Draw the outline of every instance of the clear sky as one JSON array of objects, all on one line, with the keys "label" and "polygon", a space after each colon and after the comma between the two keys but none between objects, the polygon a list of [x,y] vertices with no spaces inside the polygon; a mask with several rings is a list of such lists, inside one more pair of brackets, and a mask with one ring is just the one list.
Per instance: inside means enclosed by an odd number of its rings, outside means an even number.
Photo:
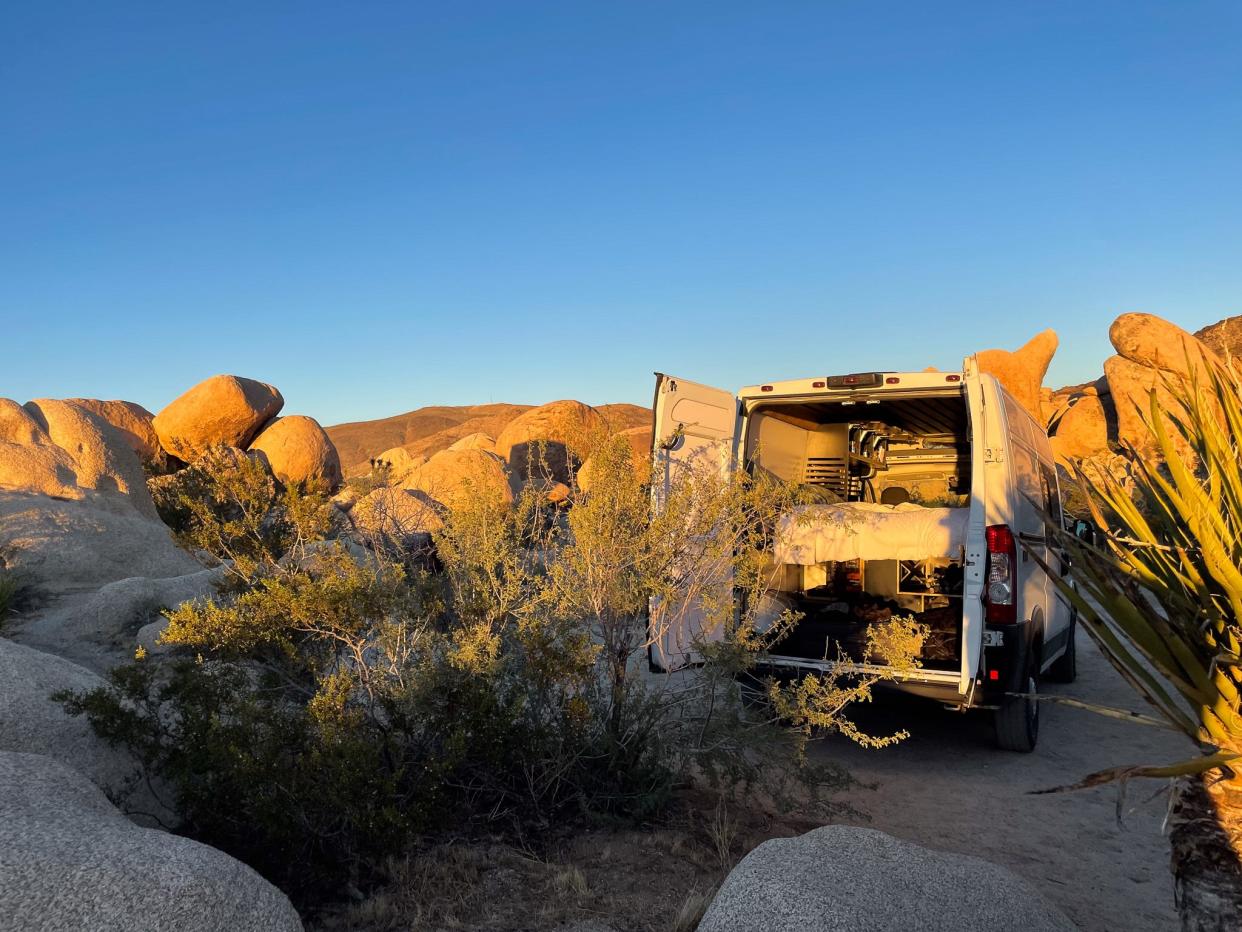
[{"label": "clear sky", "polygon": [[1058,385],[1094,377],[1108,352],[1107,325],[1120,311],[1151,311],[1193,329],[1242,310],[1242,2],[1217,2],[758,2],[290,2],[9,2],[0,18],[0,395],[122,397],[157,409],[198,379],[226,371],[271,381],[287,396],[286,413],[309,413],[327,422],[383,416],[427,404],[554,400],[649,402],[653,369],[725,386],[831,372],[954,366],[973,349],[1016,346],[1049,325],[1063,340],[1048,381]]}]

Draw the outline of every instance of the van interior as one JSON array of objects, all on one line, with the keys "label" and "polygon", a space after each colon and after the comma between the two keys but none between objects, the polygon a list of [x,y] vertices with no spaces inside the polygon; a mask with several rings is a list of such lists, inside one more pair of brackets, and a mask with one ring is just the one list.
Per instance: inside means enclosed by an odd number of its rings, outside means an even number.
[{"label": "van interior", "polygon": [[760,470],[801,486],[812,503],[783,519],[774,548],[766,605],[771,617],[791,608],[803,618],[770,649],[772,655],[815,660],[868,662],[868,627],[897,615],[913,617],[930,628],[921,659],[926,669],[953,670],[960,666],[965,528],[970,503],[971,465],[969,415],[964,393],[960,389],[945,393],[852,393],[848,398],[786,401],[775,399],[752,410],[747,422],[746,463],[752,473]]}]

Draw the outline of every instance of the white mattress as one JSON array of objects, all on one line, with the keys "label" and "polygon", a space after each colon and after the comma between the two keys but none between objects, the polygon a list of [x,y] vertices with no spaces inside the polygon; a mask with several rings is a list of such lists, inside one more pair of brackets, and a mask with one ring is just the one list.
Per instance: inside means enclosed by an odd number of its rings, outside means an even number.
[{"label": "white mattress", "polygon": [[808,566],[831,561],[900,559],[910,560],[960,556],[966,540],[969,508],[929,507],[908,503],[893,506],[865,501],[833,504],[800,506],[783,515],[778,524],[774,552],[775,562]]}]

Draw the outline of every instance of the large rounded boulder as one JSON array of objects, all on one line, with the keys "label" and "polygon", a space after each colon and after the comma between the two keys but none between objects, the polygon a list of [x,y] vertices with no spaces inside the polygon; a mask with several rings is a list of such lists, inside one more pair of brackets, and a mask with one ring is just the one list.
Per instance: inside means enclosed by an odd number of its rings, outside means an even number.
[{"label": "large rounded boulder", "polygon": [[422,492],[437,502],[451,509],[457,509],[474,500],[483,499],[500,504],[507,504],[514,500],[503,461],[496,455],[480,450],[458,450],[446,449],[436,454],[409,474],[402,484],[403,488]]},{"label": "large rounded boulder", "polygon": [[[627,458],[635,479],[640,485],[650,480],[653,442],[653,431],[651,426],[641,426],[620,431],[613,437],[611,442],[624,444],[626,448],[622,451]],[[577,475],[578,486],[582,491],[589,492],[596,476],[600,454],[596,452],[584,462]]]},{"label": "large rounded boulder", "polygon": [[[1105,360],[1104,369],[1116,414],[1118,440],[1135,448],[1145,457],[1157,457],[1158,452],[1147,422],[1150,415],[1151,392],[1155,392],[1157,402],[1163,410],[1175,414],[1180,413],[1182,409],[1165,384],[1168,374],[1158,369],[1139,364],[1121,356],[1112,356]],[[1173,441],[1185,456],[1190,454],[1189,447],[1174,432]]]},{"label": "large rounded boulder", "polygon": [[387,474],[387,482],[393,486],[402,486],[418,467],[422,466],[428,459],[424,456],[412,453],[407,447],[396,447],[378,454],[371,462],[382,464],[382,468]]},{"label": "large rounded boulder", "polygon": [[221,444],[245,449],[260,431],[283,408],[283,397],[275,387],[258,381],[231,375],[216,375],[198,384],[174,400],[155,416],[153,426],[164,450],[184,461],[191,462],[213,445]]},{"label": "large rounded boulder", "polygon": [[429,543],[431,532],[440,528],[443,524],[439,505],[424,492],[413,490],[389,488],[379,488],[357,501],[349,512],[349,516],[358,532],[364,536],[408,548]]},{"label": "large rounded boulder", "polygon": [[30,411],[12,399],[0,398],[0,440],[25,446],[51,444],[50,438]]},{"label": "large rounded boulder", "polygon": [[324,486],[331,490],[337,488],[342,480],[341,464],[335,446],[317,421],[307,416],[292,415],[275,420],[263,429],[250,445],[250,452],[262,453],[274,475],[283,482],[295,484],[303,483]]},{"label": "large rounded boulder", "polygon": [[1076,926],[1029,883],[1004,867],[976,857],[930,850],[871,829],[831,824],[794,838],[775,838],[756,847],[727,876],[698,927],[701,932],[828,932],[863,929],[884,932],[939,928],[971,932],[1073,932]]},{"label": "large rounded boulder", "polygon": [[78,487],[73,461],[66,452],[51,443],[41,444],[24,444],[0,439],[0,490],[43,495],[56,499],[69,500],[85,498],[85,493]]},{"label": "large rounded boulder", "polygon": [[559,400],[531,409],[518,416],[503,429],[496,441],[496,453],[507,461],[512,479],[517,484],[533,483],[549,487],[556,482],[570,484],[573,480],[573,473],[588,452],[593,440],[606,430],[606,422],[593,408],[578,401]]},{"label": "large rounded boulder", "polygon": [[114,748],[96,734],[86,718],[70,716],[61,705],[51,699],[52,694],[64,690],[82,693],[104,687],[105,683],[100,676],[66,659],[0,637],[0,752],[21,751],[46,755],[78,770],[106,792],[123,792],[136,771],[136,762],[119,748]]},{"label": "large rounded boulder", "polygon": [[451,444],[447,449],[456,451],[461,450],[481,450],[487,452],[496,452],[496,439],[486,432],[479,431],[465,435]]},{"label": "large rounded boulder", "polygon": [[1052,438],[1052,446],[1059,459],[1066,460],[1091,456],[1107,451],[1109,447],[1109,417],[1099,395],[1085,393],[1075,398],[1056,423],[1055,434]]},{"label": "large rounded boulder", "polygon": [[303,925],[287,897],[245,864],[217,850],[184,837],[135,825],[110,803],[103,792],[70,767],[40,754],[0,752],[0,889],[0,915],[5,929],[138,929],[157,932],[192,929],[202,932],[300,932]]},{"label": "large rounded boulder", "polygon": [[154,415],[142,406],[132,402],[120,400],[105,400],[81,398],[71,398],[68,402],[93,414],[113,427],[142,462],[149,462],[160,459],[163,452],[153,426]]},{"label": "large rounded boulder", "polygon": [[1221,361],[1217,354],[1185,330],[1155,315],[1143,313],[1126,313],[1116,318],[1109,331],[1110,340],[1119,355],[1138,365],[1178,374],[1188,374],[1188,366],[1201,374],[1210,366],[1219,366]]},{"label": "large rounded boulder", "polygon": [[79,488],[108,493],[122,493],[139,513],[154,518],[158,516],[147,489],[145,476],[138,458],[120,432],[106,421],[72,402],[52,399],[40,399],[26,403],[24,407],[53,444],[65,452],[72,461],[76,484]]}]

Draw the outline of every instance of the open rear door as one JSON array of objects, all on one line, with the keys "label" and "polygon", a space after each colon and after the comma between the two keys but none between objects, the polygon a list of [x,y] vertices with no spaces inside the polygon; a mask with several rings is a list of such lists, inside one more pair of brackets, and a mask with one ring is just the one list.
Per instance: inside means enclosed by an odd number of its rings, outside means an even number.
[{"label": "open rear door", "polygon": [[[730,392],[657,373],[654,406],[652,502],[654,512],[661,513],[676,483],[689,471],[710,470],[725,476],[734,467],[738,416],[737,398]],[[694,646],[705,640],[720,640],[724,634],[719,607],[733,602],[733,561],[714,560],[712,565],[686,566],[684,575],[695,578],[694,588],[687,586],[680,599],[652,599],[649,608],[649,660],[653,671],[671,672],[702,661],[702,655]],[[692,540],[687,540],[687,559],[693,561],[699,550]],[[716,612],[708,612],[707,605],[714,605]]]},{"label": "open rear door", "polygon": [[985,448],[990,431],[985,427],[989,418],[994,419],[999,415],[988,407],[984,382],[974,355],[963,361],[963,374],[970,424],[972,477],[963,591],[962,662],[959,693],[969,696],[978,672],[981,659],[984,624],[982,600],[986,560],[985,539],[986,505],[985,471],[982,467],[989,455]]}]

